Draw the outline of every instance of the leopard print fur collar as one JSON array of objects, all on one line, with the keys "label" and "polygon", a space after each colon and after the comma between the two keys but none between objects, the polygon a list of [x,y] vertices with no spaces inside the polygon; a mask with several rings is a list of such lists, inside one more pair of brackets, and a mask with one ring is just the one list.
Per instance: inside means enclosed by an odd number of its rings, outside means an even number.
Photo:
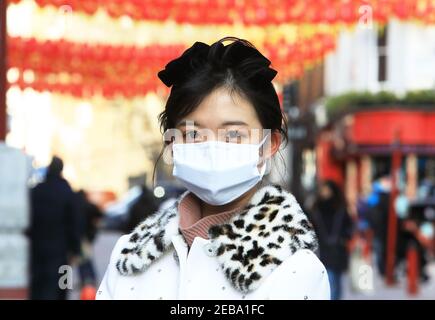
[{"label": "leopard print fur collar", "polygon": [[[241,211],[235,214],[228,223],[213,226],[209,229],[210,245],[225,275],[235,288],[242,292],[246,293],[256,289],[264,278],[268,276],[277,266],[299,249],[308,249],[315,251],[318,247],[316,235],[311,224],[294,197],[278,185],[269,185],[260,188]],[[131,234],[129,240],[122,250],[116,265],[118,272],[122,275],[131,275],[143,272],[155,260],[172,247],[171,237],[180,233],[179,229],[178,204],[187,193],[185,193],[168,209],[158,212],[139,224]]]}]

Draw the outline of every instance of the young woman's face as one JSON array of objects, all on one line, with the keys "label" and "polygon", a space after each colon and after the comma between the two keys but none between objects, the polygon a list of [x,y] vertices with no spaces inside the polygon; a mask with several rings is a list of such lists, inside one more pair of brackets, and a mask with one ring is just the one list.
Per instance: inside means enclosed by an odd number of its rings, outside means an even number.
[{"label": "young woman's face", "polygon": [[[253,105],[246,99],[235,93],[231,94],[226,88],[219,88],[206,97],[196,109],[185,117],[176,125],[176,129],[180,130],[183,137],[183,143],[202,142],[216,140],[224,142],[257,144],[261,142],[268,132],[264,131]],[[279,148],[281,141],[280,133],[270,131],[271,137],[271,147],[269,156],[273,155]]]}]

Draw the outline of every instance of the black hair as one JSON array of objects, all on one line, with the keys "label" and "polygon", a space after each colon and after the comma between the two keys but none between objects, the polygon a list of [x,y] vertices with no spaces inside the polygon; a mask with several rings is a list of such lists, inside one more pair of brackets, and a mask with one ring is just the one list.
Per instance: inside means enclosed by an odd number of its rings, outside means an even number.
[{"label": "black hair", "polygon": [[345,206],[346,204],[346,200],[344,196],[344,194],[340,186],[336,182],[332,180],[327,179],[320,182],[319,189],[320,191],[320,187],[325,186],[326,186],[330,189],[331,193],[331,198],[329,199],[330,203],[332,203],[335,208],[340,208]]},{"label": "black hair", "polygon": [[46,178],[59,177],[60,177],[63,169],[63,163],[62,159],[56,156],[55,155],[52,159],[52,160],[47,169]]},{"label": "black hair", "polygon": [[[245,98],[252,104],[263,127],[268,129],[280,131],[283,135],[284,140],[287,140],[286,125],[280,106],[279,99],[271,81],[276,74],[275,70],[269,68],[270,61],[261,54],[249,41],[233,37],[226,37],[209,46],[201,47],[202,51],[192,55],[193,46],[184,53],[184,57],[191,55],[186,59],[177,60],[178,66],[167,69],[173,62],[167,65],[165,70],[159,71],[159,77],[167,84],[172,85],[171,91],[164,110],[159,117],[161,128],[163,132],[174,127],[180,119],[193,111],[210,93],[219,88],[226,88],[232,93],[236,93]],[[223,41],[234,40],[231,44],[223,47]]]},{"label": "black hair", "polygon": [[[235,93],[249,101],[253,106],[260,122],[264,129],[280,132],[284,142],[288,142],[286,120],[281,109],[277,93],[271,81],[278,72],[268,66],[272,63],[258,51],[253,44],[246,40],[234,37],[225,37],[210,45],[198,41],[178,58],[168,63],[164,69],[158,73],[159,77],[168,87],[172,87],[164,111],[158,116],[162,133],[175,127],[179,121],[198,107],[203,100],[215,90],[221,88],[229,89],[230,94]],[[224,47],[224,41],[233,41]]]}]

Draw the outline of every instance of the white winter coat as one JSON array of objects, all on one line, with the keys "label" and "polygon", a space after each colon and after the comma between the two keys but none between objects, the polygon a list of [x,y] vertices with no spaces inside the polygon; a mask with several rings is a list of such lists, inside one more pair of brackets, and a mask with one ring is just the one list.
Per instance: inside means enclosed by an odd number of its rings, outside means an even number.
[{"label": "white winter coat", "polygon": [[109,265],[97,293],[97,299],[285,299],[330,299],[330,291],[327,272],[313,251],[317,249],[317,240],[311,224],[292,195],[277,186],[270,185],[259,189],[254,195],[247,206],[233,217],[228,223],[211,227],[209,231],[210,240],[196,237],[189,251],[178,227],[179,219],[177,209],[179,200],[169,208],[155,214],[137,226],[131,234],[123,236],[119,239],[112,253]]}]

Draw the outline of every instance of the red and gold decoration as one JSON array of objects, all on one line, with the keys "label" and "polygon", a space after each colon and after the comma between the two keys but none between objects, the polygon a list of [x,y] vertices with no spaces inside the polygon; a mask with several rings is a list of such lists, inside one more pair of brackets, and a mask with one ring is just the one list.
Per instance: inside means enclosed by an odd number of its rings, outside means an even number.
[{"label": "red and gold decoration", "polygon": [[[123,16],[128,16],[136,20],[152,20],[156,21],[173,20],[179,23],[188,23],[197,25],[210,24],[230,24],[238,22],[248,25],[262,25],[288,23],[324,23],[333,24],[338,23],[353,24],[357,23],[361,15],[360,8],[365,5],[371,6],[374,19],[379,22],[386,22],[391,16],[402,20],[415,19],[422,20],[427,23],[435,23],[435,4],[433,0],[252,0],[248,1],[232,0],[198,0],[194,1],[180,0],[91,0],[34,0],[40,7],[52,6],[59,7],[65,5],[70,6],[73,11],[80,12],[90,15],[94,14],[99,10],[104,10],[111,16],[115,18]],[[13,3],[18,3],[24,0],[9,0]]]},{"label": "red and gold decoration", "polygon": [[[111,98],[117,95],[129,98],[139,95],[144,95],[149,91],[167,88],[157,80],[157,73],[169,61],[180,55],[186,48],[182,45],[152,45],[144,47],[127,46],[95,45],[76,43],[62,40],[56,41],[38,41],[34,39],[10,38],[8,43],[10,52],[9,59],[9,67],[17,69],[17,75],[14,79],[10,79],[11,85],[17,85],[21,88],[30,87],[38,91],[48,91],[69,94],[79,97],[91,96],[98,94]],[[282,43],[276,46],[272,45],[266,45],[263,50],[273,63],[274,67],[280,71],[278,80],[284,81],[290,77],[299,77],[307,64],[314,63],[322,59],[325,54],[334,48],[334,39],[332,35],[320,33],[292,44]]]},{"label": "red and gold decoration", "polygon": [[[372,22],[382,24],[392,18],[430,23],[435,23],[435,0],[258,0],[250,1],[228,0],[207,0],[201,1],[171,0],[8,0],[10,6],[31,5],[41,14],[39,24],[48,20],[43,14],[48,11],[61,14],[70,13],[66,18],[77,24],[85,24],[80,32],[73,32],[53,39],[37,34],[12,35],[8,41],[9,55],[9,68],[15,69],[9,80],[10,85],[16,85],[21,89],[29,87],[39,91],[55,92],[81,97],[101,95],[107,98],[144,96],[148,91],[167,90],[157,78],[157,72],[164,68],[165,64],[182,53],[187,47],[193,44],[192,39],[210,43],[229,35],[245,38],[253,42],[272,62],[272,67],[278,71],[276,82],[283,83],[301,76],[306,69],[323,60],[325,56],[335,48],[336,35],[344,28],[353,28],[360,23]],[[124,34],[119,22],[132,26],[136,33]],[[172,41],[168,42],[156,36],[159,29]],[[98,32],[82,31],[95,24],[99,28]],[[55,32],[57,27],[44,27]],[[101,15],[107,19],[101,24]],[[92,37],[97,33],[101,34],[99,38]],[[151,30],[144,37],[144,30]]]}]

